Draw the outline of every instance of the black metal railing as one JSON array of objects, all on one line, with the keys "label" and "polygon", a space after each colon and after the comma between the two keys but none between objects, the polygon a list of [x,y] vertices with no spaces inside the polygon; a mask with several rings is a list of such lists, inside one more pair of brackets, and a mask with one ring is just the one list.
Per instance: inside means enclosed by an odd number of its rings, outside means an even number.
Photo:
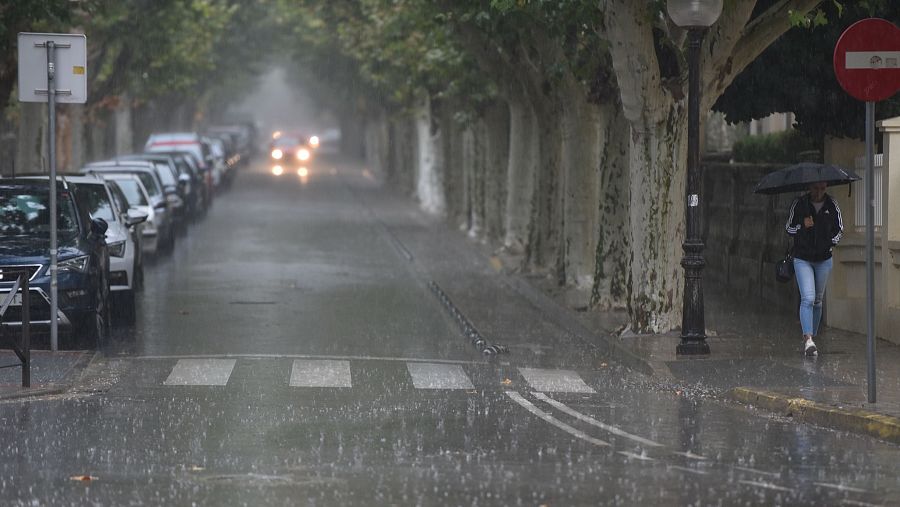
[{"label": "black metal railing", "polygon": [[[30,329],[30,304],[29,281],[32,273],[27,270],[21,270],[15,274],[16,280],[8,293],[0,293],[0,344],[1,348],[7,341],[11,341],[12,348],[20,362],[6,365],[0,365],[0,368],[22,367],[22,387],[29,388],[31,384]],[[19,340],[7,340],[7,330],[10,326],[4,321],[8,308],[21,306],[21,332]],[[4,278],[8,278],[12,274],[8,269],[4,274]]]}]

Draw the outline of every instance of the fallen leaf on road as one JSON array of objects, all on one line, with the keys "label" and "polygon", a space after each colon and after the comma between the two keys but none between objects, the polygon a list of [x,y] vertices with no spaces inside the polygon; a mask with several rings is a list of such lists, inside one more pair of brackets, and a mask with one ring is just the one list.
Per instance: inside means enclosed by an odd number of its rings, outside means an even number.
[{"label": "fallen leaf on road", "polygon": [[511,385],[512,383],[512,381],[511,380],[507,378],[508,379],[504,379],[501,383],[504,385]]},{"label": "fallen leaf on road", "polygon": [[72,476],[71,475],[70,480],[75,481],[90,482],[98,479],[98,477],[87,475],[75,475],[77,476]]},{"label": "fallen leaf on road", "polygon": [[604,362],[605,363],[601,363],[600,366],[601,367],[607,367],[608,365],[608,364]]}]

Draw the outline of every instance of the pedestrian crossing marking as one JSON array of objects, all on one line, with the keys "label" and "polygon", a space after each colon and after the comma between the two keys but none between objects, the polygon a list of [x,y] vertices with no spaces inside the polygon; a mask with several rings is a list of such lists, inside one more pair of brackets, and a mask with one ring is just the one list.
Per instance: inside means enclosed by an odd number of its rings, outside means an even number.
[{"label": "pedestrian crossing marking", "polygon": [[226,385],[236,363],[235,359],[180,359],[177,363],[164,383],[166,385],[173,385],[218,386]]},{"label": "pedestrian crossing marking", "polygon": [[348,388],[352,387],[350,365],[349,361],[337,360],[307,360],[295,359],[293,363],[290,381],[290,387],[307,387]]},{"label": "pedestrian crossing marking", "polygon": [[557,370],[530,368],[520,367],[518,369],[520,373],[534,390],[540,392],[595,393],[595,391],[584,382],[574,371],[568,370]]},{"label": "pedestrian crossing marking", "polygon": [[474,389],[474,386],[460,365],[454,365],[431,363],[407,363],[407,367],[414,385],[418,389],[460,389],[469,390]]}]

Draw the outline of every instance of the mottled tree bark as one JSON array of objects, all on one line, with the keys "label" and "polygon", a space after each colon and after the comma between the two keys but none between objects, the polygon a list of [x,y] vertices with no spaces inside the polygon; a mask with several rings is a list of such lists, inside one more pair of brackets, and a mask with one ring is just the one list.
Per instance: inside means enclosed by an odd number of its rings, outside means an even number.
[{"label": "mottled tree bark", "polygon": [[510,153],[509,145],[510,123],[509,109],[505,102],[500,101],[488,107],[484,114],[485,141],[484,210],[484,236],[490,240],[501,240],[504,236],[504,205],[506,198],[506,175]]},{"label": "mottled tree bark", "polygon": [[441,143],[441,133],[438,122],[433,115],[430,99],[426,96],[417,106],[415,115],[417,148],[416,183],[416,194],[424,211],[441,216],[446,210],[442,169],[443,165]]}]

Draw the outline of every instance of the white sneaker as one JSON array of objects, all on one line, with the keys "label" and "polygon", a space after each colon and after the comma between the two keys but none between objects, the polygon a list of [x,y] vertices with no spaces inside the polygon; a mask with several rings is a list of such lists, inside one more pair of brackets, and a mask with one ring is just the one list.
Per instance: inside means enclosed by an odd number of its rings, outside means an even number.
[{"label": "white sneaker", "polygon": [[814,342],[811,337],[808,337],[805,342],[804,349],[806,356],[817,356],[817,348]]}]

